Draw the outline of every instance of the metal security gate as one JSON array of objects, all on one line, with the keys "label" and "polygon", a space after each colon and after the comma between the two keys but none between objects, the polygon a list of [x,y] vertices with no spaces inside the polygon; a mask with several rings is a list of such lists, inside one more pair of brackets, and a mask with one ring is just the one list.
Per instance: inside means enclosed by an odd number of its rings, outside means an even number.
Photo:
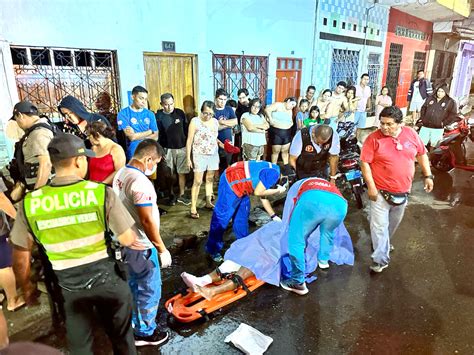
[{"label": "metal security gate", "polygon": [[263,56],[237,55],[216,54],[212,53],[212,60],[214,83],[214,89],[223,88],[229,93],[230,97],[237,99],[237,91],[242,88],[246,88],[249,92],[250,97],[258,97],[264,101],[266,96],[268,73],[268,57]]},{"label": "metal security gate", "polygon": [[39,47],[11,46],[11,51],[18,93],[21,100],[29,100],[36,104],[41,113],[48,114],[52,117],[58,117],[57,107],[61,99],[68,94],[77,98],[90,110],[96,110],[94,104],[97,97],[100,93],[105,92],[111,96],[112,106],[110,111],[117,113],[120,108],[120,102],[118,76],[115,51],[103,50]]},{"label": "metal security gate", "polygon": [[370,88],[371,86],[372,93],[376,95],[378,94],[380,90],[379,83],[379,78],[381,66],[380,61],[381,55],[376,53],[370,53],[368,59],[368,64],[369,84]]},{"label": "metal security gate", "polygon": [[369,83],[370,88],[372,93],[371,97],[372,103],[371,107],[375,110],[375,100],[381,89],[379,83],[379,79],[381,66],[380,61],[381,55],[377,53],[369,53],[368,61],[368,65]]},{"label": "metal security gate", "polygon": [[346,50],[342,49],[333,49],[332,58],[331,68],[330,85],[331,89],[334,89],[339,81],[345,81],[349,85],[353,85],[357,82],[357,78],[359,61],[359,51]]},{"label": "metal security gate", "polygon": [[424,70],[425,68],[426,53],[424,52],[415,52],[414,54],[414,58],[412,72],[412,78],[416,78],[416,75],[419,70]]},{"label": "metal security gate", "polygon": [[403,45],[394,43],[391,43],[390,46],[389,58],[388,62],[387,73],[386,84],[389,88],[392,99],[394,105],[396,104],[396,100],[398,84],[399,74],[402,57]]}]

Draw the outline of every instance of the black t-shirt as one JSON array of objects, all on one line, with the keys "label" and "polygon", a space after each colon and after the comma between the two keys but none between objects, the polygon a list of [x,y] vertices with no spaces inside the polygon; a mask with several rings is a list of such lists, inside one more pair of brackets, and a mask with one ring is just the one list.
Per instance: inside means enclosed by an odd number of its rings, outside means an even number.
[{"label": "black t-shirt", "polygon": [[179,149],[185,147],[186,143],[187,129],[187,125],[186,118],[184,113],[181,109],[175,108],[171,114],[167,114],[162,110],[158,110],[156,114],[156,119],[159,131],[159,143],[165,148],[175,149]]},{"label": "black t-shirt", "polygon": [[239,101],[237,107],[236,112],[235,112],[238,119],[239,125],[241,121],[241,115],[242,117],[243,113],[250,112],[250,106],[248,106],[242,105]]}]

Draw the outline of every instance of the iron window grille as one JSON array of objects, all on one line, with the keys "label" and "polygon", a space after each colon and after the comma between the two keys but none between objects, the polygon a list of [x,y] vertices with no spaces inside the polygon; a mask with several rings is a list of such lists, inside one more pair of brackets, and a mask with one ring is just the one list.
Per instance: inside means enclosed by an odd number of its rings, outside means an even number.
[{"label": "iron window grille", "polygon": [[11,52],[17,88],[20,100],[29,100],[37,105],[40,112],[48,115],[52,118],[59,118],[57,107],[60,101],[64,96],[71,95],[77,98],[91,111],[96,111],[95,100],[100,93],[107,92],[111,97],[111,112],[117,113],[120,108],[120,102],[119,79],[116,52],[111,50],[101,50],[66,48],[19,46],[11,46]]},{"label": "iron window grille", "polygon": [[330,86],[333,90],[336,86],[339,81],[345,81],[348,86],[353,85],[357,82],[357,78],[359,61],[359,51],[355,51],[342,49],[333,49],[331,67]]},{"label": "iron window grille", "polygon": [[264,56],[240,55],[236,55],[218,54],[212,53],[212,61],[213,73],[214,89],[223,88],[228,92],[230,97],[237,99],[237,91],[242,88],[246,88],[249,92],[250,97],[259,97],[264,103],[267,89],[268,71],[268,57]]}]

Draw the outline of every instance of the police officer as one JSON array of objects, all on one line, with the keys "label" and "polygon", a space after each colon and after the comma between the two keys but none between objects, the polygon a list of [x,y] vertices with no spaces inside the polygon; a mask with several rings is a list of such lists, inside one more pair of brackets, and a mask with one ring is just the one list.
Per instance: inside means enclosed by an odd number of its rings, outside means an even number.
[{"label": "police officer", "polygon": [[[27,194],[19,210],[10,238],[17,254],[26,253],[31,249],[33,239],[40,246],[50,262],[63,296],[66,319],[67,336],[72,354],[92,354],[92,318],[95,310],[100,312],[102,322],[111,341],[115,354],[136,354],[131,324],[132,300],[128,284],[118,275],[116,262],[108,254],[105,233],[110,229],[122,245],[131,245],[136,238],[131,229],[134,221],[111,189],[105,185],[83,180],[87,172],[87,156],[94,156],[93,152],[86,149],[82,140],[72,134],[60,134],[51,141],[48,149],[56,174],[50,186],[45,186]],[[27,282],[28,277],[26,265],[17,265],[17,273],[20,285],[24,286]]]},{"label": "police officer", "polygon": [[11,171],[11,176],[13,180],[22,182],[28,190],[37,189],[47,183],[51,173],[51,165],[47,148],[53,137],[53,128],[48,122],[47,118],[39,116],[37,107],[28,101],[21,101],[14,106],[13,114],[10,120],[15,120],[20,128],[25,132],[22,138],[15,144],[14,161],[11,165],[14,171]]},{"label": "police officer", "polygon": [[301,129],[295,136],[291,144],[289,163],[296,172],[298,179],[310,177],[317,177],[328,178],[328,161],[329,163],[329,176],[332,183],[335,183],[340,149],[339,136],[329,125],[316,125],[310,127]]},{"label": "police officer", "polygon": [[282,221],[275,213],[266,197],[272,195],[285,192],[287,186],[276,185],[280,179],[280,169],[278,165],[263,161],[247,161],[235,163],[225,170],[220,179],[218,191],[218,196],[211,220],[209,238],[206,244],[206,250],[213,260],[217,262],[224,261],[220,252],[223,247],[223,235],[230,220],[233,219],[233,231],[238,239],[245,237],[249,234],[249,230],[248,219],[250,211],[250,195],[261,196],[261,201],[264,208],[273,220]]}]

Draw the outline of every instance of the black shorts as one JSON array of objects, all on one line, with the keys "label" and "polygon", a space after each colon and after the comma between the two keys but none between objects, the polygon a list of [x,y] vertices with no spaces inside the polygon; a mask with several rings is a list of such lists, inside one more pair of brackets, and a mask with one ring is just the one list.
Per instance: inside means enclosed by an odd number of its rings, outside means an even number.
[{"label": "black shorts", "polygon": [[8,234],[4,234],[6,235],[0,236],[0,269],[6,268],[12,266],[12,250],[11,245],[7,242]]},{"label": "black shorts", "polygon": [[291,128],[287,129],[282,129],[271,127],[270,126],[269,132],[269,136],[270,144],[273,145],[285,145],[291,143],[292,138],[291,135],[292,130]]}]

